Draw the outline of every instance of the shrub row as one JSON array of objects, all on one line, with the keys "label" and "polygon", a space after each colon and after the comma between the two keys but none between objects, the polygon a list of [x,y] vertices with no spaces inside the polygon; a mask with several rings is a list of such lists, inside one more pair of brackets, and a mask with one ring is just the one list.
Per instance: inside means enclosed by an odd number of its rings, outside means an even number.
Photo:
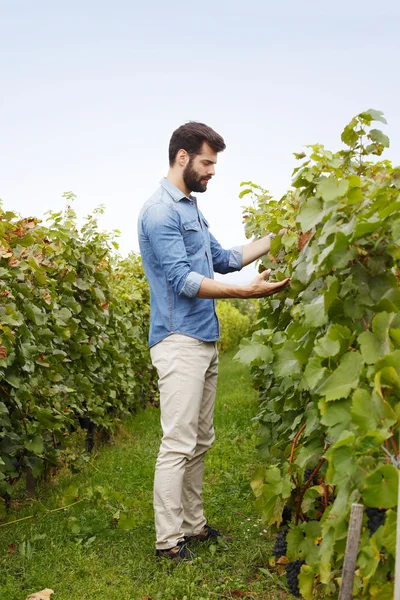
[{"label": "shrub row", "polygon": [[122,260],[112,251],[117,248],[116,235],[100,232],[97,223],[97,210],[87,218],[83,226],[78,231],[76,216],[70,206],[64,213],[49,213],[46,225],[35,218],[21,218],[12,212],[0,212],[0,495],[11,493],[13,485],[25,471],[38,478],[47,465],[57,465],[62,449],[67,445],[72,432],[80,426],[88,428],[91,423],[109,431],[113,429],[121,416],[134,411],[152,395],[154,376],[150,364],[147,346],[147,335],[149,315],[149,293],[140,259],[133,254]]}]

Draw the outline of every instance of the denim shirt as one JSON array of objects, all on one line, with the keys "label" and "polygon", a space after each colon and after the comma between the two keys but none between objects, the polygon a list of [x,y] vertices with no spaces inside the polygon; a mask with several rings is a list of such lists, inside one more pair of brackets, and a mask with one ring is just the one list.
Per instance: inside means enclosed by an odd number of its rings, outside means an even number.
[{"label": "denim shirt", "polygon": [[153,346],[172,333],[184,334],[202,341],[216,341],[219,337],[219,324],[215,309],[216,305],[215,300],[196,297],[204,277],[213,278],[215,271],[222,274],[241,270],[243,247],[239,246],[228,250],[224,250],[209,230],[209,225],[199,209],[195,196],[187,197],[175,186],[165,178],[160,181],[161,186],[143,206],[138,219],[138,236],[143,265],[150,287],[150,322],[149,345]]}]

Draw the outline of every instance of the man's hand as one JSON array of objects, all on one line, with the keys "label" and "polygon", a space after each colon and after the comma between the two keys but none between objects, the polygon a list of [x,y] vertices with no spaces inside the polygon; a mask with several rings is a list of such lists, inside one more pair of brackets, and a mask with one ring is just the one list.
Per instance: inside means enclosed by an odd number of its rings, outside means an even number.
[{"label": "man's hand", "polygon": [[264,271],[255,277],[251,282],[248,287],[249,293],[248,298],[259,298],[269,296],[282,290],[290,285],[290,278],[287,278],[282,281],[278,282],[269,282],[265,280],[270,276],[271,270],[269,269]]},{"label": "man's hand", "polygon": [[289,277],[280,282],[267,282],[266,279],[272,271],[269,269],[260,274],[247,285],[243,286],[236,286],[229,284],[225,284],[219,281],[204,277],[202,281],[198,292],[197,297],[202,298],[216,299],[223,298],[239,298],[243,299],[252,298],[259,298],[269,296],[282,290],[291,284]]}]

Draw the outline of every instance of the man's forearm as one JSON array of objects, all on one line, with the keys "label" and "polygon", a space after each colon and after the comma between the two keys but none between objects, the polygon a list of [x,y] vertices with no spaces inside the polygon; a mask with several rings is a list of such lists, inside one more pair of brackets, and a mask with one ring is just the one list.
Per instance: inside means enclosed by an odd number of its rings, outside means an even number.
[{"label": "man's forearm", "polygon": [[205,277],[203,278],[197,297],[202,298],[216,299],[225,298],[248,298],[249,291],[248,286],[236,286],[224,283]]},{"label": "man's forearm", "polygon": [[262,273],[257,275],[248,285],[242,286],[234,286],[229,284],[225,284],[206,277],[203,278],[198,292],[196,297],[203,298],[213,299],[228,298],[260,298],[269,296],[280,291],[289,285],[290,281],[289,278],[278,282],[271,282],[267,281],[271,270],[267,270]]},{"label": "man's forearm", "polygon": [[246,266],[269,252],[271,239],[268,235],[260,239],[249,243],[243,246],[242,267]]}]

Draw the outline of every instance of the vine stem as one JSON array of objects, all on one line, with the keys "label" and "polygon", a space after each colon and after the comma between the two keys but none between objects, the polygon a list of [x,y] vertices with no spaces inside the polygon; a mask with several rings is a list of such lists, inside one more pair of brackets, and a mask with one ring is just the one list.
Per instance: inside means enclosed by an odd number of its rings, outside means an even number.
[{"label": "vine stem", "polygon": [[324,493],[324,500],[325,510],[328,506],[329,502],[329,487],[324,484],[322,484],[323,489]]},{"label": "vine stem", "polygon": [[13,400],[12,396],[1,386],[0,385],[0,390],[11,399]]},{"label": "vine stem", "polygon": [[289,462],[292,466],[294,455],[295,450],[298,440],[306,427],[306,423],[305,425],[304,423],[296,435],[293,441],[291,451]]},{"label": "vine stem", "polygon": [[[388,440],[385,440],[384,443],[387,453],[389,454],[389,447]],[[390,462],[390,459],[388,455],[386,459],[386,464],[390,464],[391,460]]]},{"label": "vine stem", "polygon": [[310,476],[299,496],[298,503],[296,509],[296,518],[295,523],[297,526],[301,510],[301,505],[306,491],[311,484],[313,479],[318,472],[322,466],[326,461],[326,457],[323,457],[318,464]]},{"label": "vine stem", "polygon": [[[80,500],[66,506],[60,507],[53,509],[49,510],[44,507],[46,511],[46,513],[53,513],[58,511],[65,510],[70,507],[80,503],[87,500],[89,498],[84,498]],[[31,515],[26,517],[25,517],[9,522],[1,524],[0,523],[0,527],[2,527],[20,522],[26,520],[33,518],[36,515]]]},{"label": "vine stem", "polygon": [[399,452],[395,441],[393,435],[390,439],[390,442],[394,451],[396,458],[398,458],[399,454]]}]

